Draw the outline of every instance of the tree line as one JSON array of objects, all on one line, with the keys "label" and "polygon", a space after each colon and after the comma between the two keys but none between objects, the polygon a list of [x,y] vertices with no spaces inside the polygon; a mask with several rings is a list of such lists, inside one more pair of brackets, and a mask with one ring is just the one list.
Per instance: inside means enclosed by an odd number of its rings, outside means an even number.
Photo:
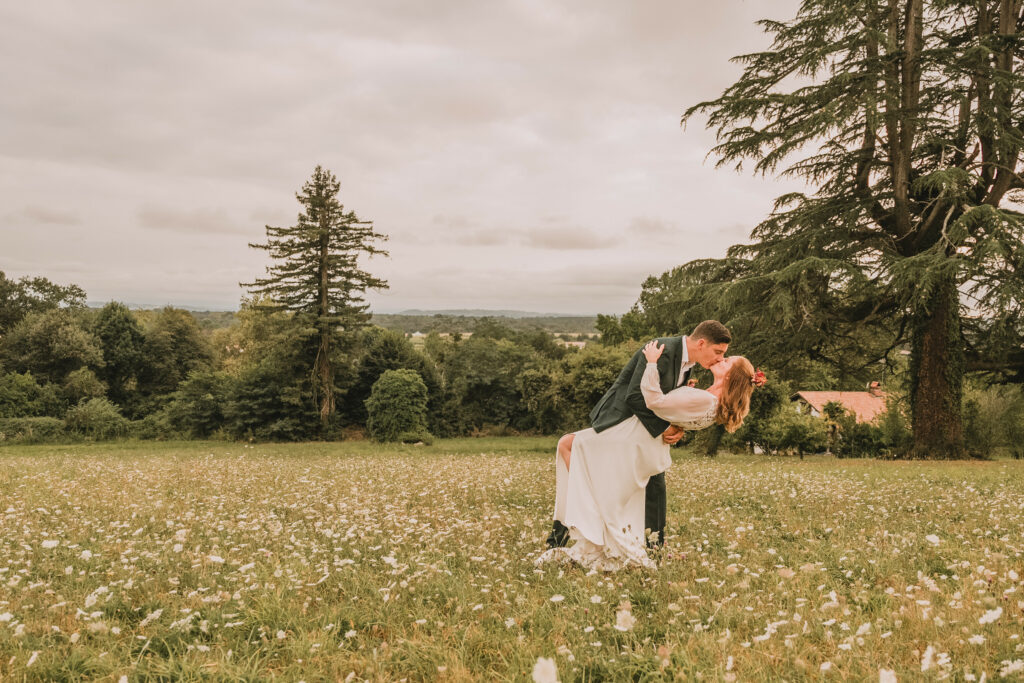
[{"label": "tree line", "polygon": [[[467,435],[554,434],[586,427],[589,412],[636,348],[638,341],[609,337],[580,349],[564,347],[545,330],[521,331],[494,320],[480,320],[471,338],[443,337],[433,332],[418,349],[403,332],[366,325],[333,354],[336,410],[325,428],[320,418],[312,361],[317,349],[315,330],[294,313],[271,310],[248,298],[230,326],[204,331],[190,312],[170,307],[159,310],[131,310],[117,302],[96,310],[85,306],[85,294],[79,287],[57,285],[39,277],[13,281],[0,274],[0,433],[7,442],[130,437],[154,439],[195,438],[298,440],[370,437],[408,441]],[[735,436],[713,428],[686,436],[686,443],[706,455],[725,449],[801,454],[828,450],[841,456],[896,455],[911,435],[898,372],[886,381],[893,395],[890,412],[876,425],[857,424],[840,411],[825,419],[796,414],[788,400],[795,389],[827,388],[841,382],[824,363],[807,362],[799,372],[789,364],[767,364],[770,384],[755,392],[751,416]],[[1024,399],[1008,387],[971,387],[966,402],[967,428],[986,453],[1024,443]]]}]

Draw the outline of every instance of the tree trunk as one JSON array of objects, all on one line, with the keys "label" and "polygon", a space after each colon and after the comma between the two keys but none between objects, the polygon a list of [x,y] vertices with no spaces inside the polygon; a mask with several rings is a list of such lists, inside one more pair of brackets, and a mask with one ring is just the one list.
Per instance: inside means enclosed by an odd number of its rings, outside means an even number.
[{"label": "tree trunk", "polygon": [[327,318],[330,314],[328,266],[329,262],[329,230],[328,217],[324,215],[321,219],[319,275],[319,316],[320,342],[317,354],[317,360],[321,397],[320,418],[322,431],[326,433],[330,418],[335,411],[335,400],[333,388],[333,375],[330,357],[330,323]]},{"label": "tree trunk", "polygon": [[958,293],[955,283],[948,279],[933,293],[928,309],[916,317],[911,342],[911,388],[913,444],[910,457],[918,459],[950,459],[965,457],[961,404],[963,384],[963,347],[960,337],[960,319]]},{"label": "tree trunk", "polygon": [[329,347],[330,333],[328,325],[323,325],[321,329],[320,342],[317,357],[319,368],[319,379],[321,394],[321,401],[320,414],[321,428],[326,431],[331,416],[335,411],[335,399],[333,389],[333,383],[332,370],[329,358],[330,346]]}]

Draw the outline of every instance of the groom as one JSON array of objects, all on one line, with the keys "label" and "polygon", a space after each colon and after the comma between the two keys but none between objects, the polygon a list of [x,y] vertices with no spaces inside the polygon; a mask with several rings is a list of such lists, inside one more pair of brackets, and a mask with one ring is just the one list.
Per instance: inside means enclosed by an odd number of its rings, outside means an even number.
[{"label": "groom", "polygon": [[[614,382],[590,413],[591,426],[597,433],[610,428],[635,415],[653,438],[660,438],[667,444],[676,444],[684,433],[648,410],[639,387],[647,363],[642,351],[636,351]],[[708,369],[722,360],[731,340],[731,335],[728,329],[718,321],[708,320],[699,324],[690,335],[657,339],[666,348],[657,362],[662,392],[667,392],[687,383],[690,370],[696,363]],[[645,496],[645,525],[658,546],[663,546],[667,507],[665,473],[650,477]],[[549,547],[565,546],[569,539],[568,528],[556,519],[547,541]]]}]

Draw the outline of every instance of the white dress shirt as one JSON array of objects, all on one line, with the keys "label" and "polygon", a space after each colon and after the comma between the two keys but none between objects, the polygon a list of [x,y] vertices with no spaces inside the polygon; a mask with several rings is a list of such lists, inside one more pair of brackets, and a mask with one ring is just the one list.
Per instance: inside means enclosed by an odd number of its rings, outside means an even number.
[{"label": "white dress shirt", "polygon": [[695,362],[690,362],[688,355],[687,340],[687,336],[683,335],[682,338],[682,359],[677,386],[682,386],[684,375],[686,371],[692,368],[695,364]]}]

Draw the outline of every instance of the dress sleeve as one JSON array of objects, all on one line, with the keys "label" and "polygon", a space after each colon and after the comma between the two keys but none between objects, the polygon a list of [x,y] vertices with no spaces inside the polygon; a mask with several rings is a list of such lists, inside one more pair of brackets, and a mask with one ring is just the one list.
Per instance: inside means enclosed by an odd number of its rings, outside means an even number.
[{"label": "dress sleeve", "polygon": [[699,420],[715,409],[717,401],[715,397],[707,391],[691,387],[679,387],[665,394],[660,387],[657,363],[647,363],[641,383],[641,390],[647,407],[661,418],[672,423],[689,423]]}]

